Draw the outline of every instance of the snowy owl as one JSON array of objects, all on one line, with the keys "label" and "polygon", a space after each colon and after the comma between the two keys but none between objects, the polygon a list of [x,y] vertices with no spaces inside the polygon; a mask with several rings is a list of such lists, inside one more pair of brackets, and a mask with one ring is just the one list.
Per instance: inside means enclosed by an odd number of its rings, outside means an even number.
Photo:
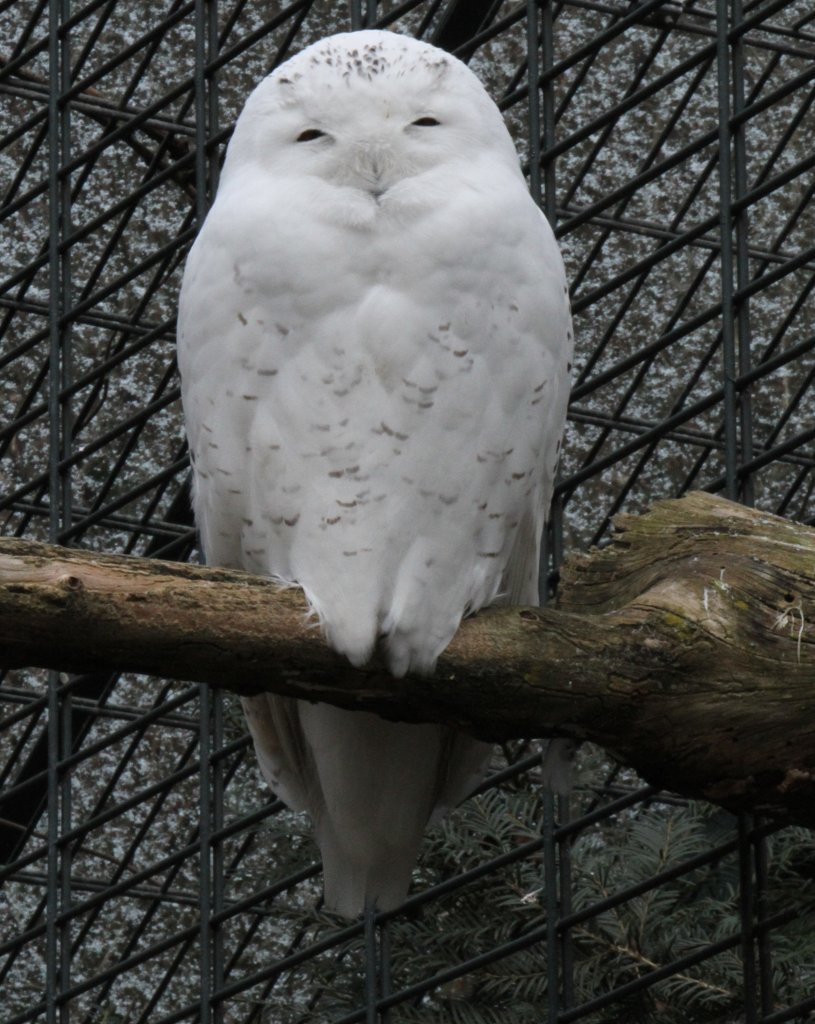
[{"label": "snowy owl", "polygon": [[[464,617],[494,603],[537,604],[539,540],[552,490],[566,410],[572,338],[564,268],[552,231],[528,193],[513,144],[497,107],[465,64],[429,44],[388,32],[367,30],[324,38],[277,68],[252,92],[235,126],[214,204],[188,257],[180,298],[178,351],[186,425],[194,473],[194,509],[208,563],[240,567],[301,588],[331,647],[361,667],[378,648],[393,674],[430,673]],[[310,812],[323,859],[326,905],[349,917],[372,905],[387,910],[404,900],[425,826],[467,795],[483,773],[489,747],[445,726],[389,723],[372,715],[263,694],[243,701],[260,767],[271,788],[293,808]]]}]

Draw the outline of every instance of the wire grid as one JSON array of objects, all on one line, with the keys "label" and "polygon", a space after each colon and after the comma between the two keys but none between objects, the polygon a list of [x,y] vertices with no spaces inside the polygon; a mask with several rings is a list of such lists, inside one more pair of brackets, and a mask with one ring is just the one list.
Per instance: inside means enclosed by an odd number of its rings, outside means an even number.
[{"label": "wire grid", "polygon": [[[243,98],[273,65],[325,33],[371,24],[427,38],[467,59],[499,103],[516,138],[533,191],[557,228],[572,286],[578,354],[568,436],[545,552],[552,585],[564,552],[604,541],[613,515],[699,486],[813,524],[815,412],[815,223],[815,13],[809,0],[590,0],[277,3],[239,1],[11,0],[0,4],[3,222],[0,514],[6,534],[175,560],[196,557],[174,355],[174,313],[184,256],[217,185],[218,164]],[[813,848],[809,834],[707,809],[687,823],[688,803],[655,792],[593,750],[585,754],[575,796],[557,804],[540,792],[536,746],[517,744],[498,752],[495,773],[478,794],[428,839],[406,909],[366,923],[340,924],[319,909],[320,869],[306,824],[262,788],[235,704],[204,688],[155,679],[6,672],[0,691],[0,1017],[8,1024],[27,1022],[321,1021],[662,1021],[689,987],[703,994],[681,1020],[800,1022],[815,1015],[815,965],[788,956],[815,921],[812,887],[804,872],[782,894],[771,882],[776,861]],[[612,924],[654,906],[669,933],[663,948],[614,938]],[[620,871],[614,837],[633,863],[643,821],[662,825],[638,878]],[[714,885],[727,894],[725,917],[707,922],[693,894]],[[682,945],[671,939],[686,925],[679,892],[705,926]],[[683,821],[698,843],[667,842]],[[511,995],[489,1001],[504,979]]]}]

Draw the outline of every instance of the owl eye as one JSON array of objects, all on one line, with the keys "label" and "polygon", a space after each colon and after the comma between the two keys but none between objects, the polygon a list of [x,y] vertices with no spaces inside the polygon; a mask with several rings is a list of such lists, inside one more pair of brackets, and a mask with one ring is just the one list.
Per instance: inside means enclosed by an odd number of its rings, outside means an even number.
[{"label": "owl eye", "polygon": [[299,134],[296,141],[299,142],[308,142],[325,136],[326,133],[318,129],[311,128],[305,130]]},{"label": "owl eye", "polygon": [[435,118],[431,116],[424,116],[411,123],[415,126],[437,126],[441,123]]}]

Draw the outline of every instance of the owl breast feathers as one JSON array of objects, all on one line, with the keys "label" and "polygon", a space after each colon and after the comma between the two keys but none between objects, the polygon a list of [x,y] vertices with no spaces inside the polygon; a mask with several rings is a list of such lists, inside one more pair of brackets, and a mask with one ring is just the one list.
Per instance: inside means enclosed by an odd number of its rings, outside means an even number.
[{"label": "owl breast feathers", "polygon": [[[539,539],[551,493],[564,423],[571,355],[569,304],[562,262],[550,227],[528,194],[516,153],[498,110],[467,66],[432,46],[387,32],[367,31],[333,36],[309,47],[266,78],[249,97],[231,140],[216,199],[187,261],[179,309],[179,352],[184,410],[194,473],[194,506],[207,561],[269,575],[302,588],[332,647],[361,666],[379,644],[393,674],[430,672],[464,616],[494,602],[537,603]],[[484,746],[439,726],[408,726],[263,695],[245,703],[262,771],[289,804],[311,811],[323,852],[328,900],[344,913],[356,913],[366,899],[390,906],[403,896],[425,822],[435,811],[459,800],[481,771]]]}]

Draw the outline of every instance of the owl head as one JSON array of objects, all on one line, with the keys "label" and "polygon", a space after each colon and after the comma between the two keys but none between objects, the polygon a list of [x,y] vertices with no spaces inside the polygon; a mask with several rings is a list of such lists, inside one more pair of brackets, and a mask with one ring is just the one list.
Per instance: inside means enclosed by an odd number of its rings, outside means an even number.
[{"label": "owl head", "polygon": [[415,39],[386,31],[366,30],[330,36],[312,45],[277,68],[251,94],[237,122],[223,174],[228,175],[234,166],[252,167],[272,176],[309,176],[343,188],[359,189],[378,201],[393,186],[438,168],[485,159],[499,160],[520,174],[517,155],[498,108],[466,65],[444,51]]}]

